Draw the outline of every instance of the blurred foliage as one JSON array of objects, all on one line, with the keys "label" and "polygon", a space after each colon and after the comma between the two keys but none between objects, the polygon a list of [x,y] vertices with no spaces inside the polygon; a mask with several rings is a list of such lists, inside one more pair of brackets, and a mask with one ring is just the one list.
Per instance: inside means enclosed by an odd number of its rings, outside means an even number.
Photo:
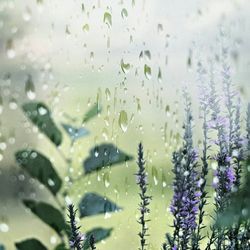
[{"label": "blurred foliage", "polygon": [[231,227],[235,225],[241,225],[245,223],[250,221],[250,170],[249,172],[250,164],[250,157],[246,162],[245,164],[246,168],[246,179],[242,186],[237,192],[233,193],[231,198],[230,205],[222,212],[224,213],[219,214],[217,221],[217,226],[222,227]]},{"label": "blurred foliage", "polygon": [[[33,149],[18,150],[15,155],[16,160],[20,167],[29,173],[29,175],[45,186],[52,194],[59,208],[56,208],[48,203],[25,199],[23,200],[23,204],[35,215],[46,224],[56,231],[62,241],[56,248],[58,250],[67,249],[67,245],[65,246],[63,239],[69,237],[69,228],[66,222],[65,215],[65,202],[68,198],[68,192],[70,187],[70,183],[77,181],[69,172],[69,182],[63,183],[50,160],[45,156]],[[23,111],[33,124],[37,126],[40,131],[47,136],[50,141],[57,147],[61,144],[63,140],[62,133],[54,122],[49,108],[44,104],[40,102],[31,102],[23,105]],[[112,144],[102,144],[90,150],[90,156],[84,162],[85,174],[89,174],[113,165],[128,161],[133,159],[133,157],[125,153]],[[119,211],[120,207],[105,197],[94,193],[86,193],[79,203],[80,218]],[[84,137],[90,133],[82,126],[78,128],[72,125],[63,123],[62,125],[71,140],[71,147],[73,147],[75,141]],[[96,243],[110,236],[112,229],[99,228],[95,228],[87,233],[87,237],[94,236]],[[29,239],[16,244],[18,249],[47,249],[37,239]],[[83,123],[86,123],[100,113],[101,109],[96,103],[84,116]],[[68,165],[69,171],[72,167],[72,159],[64,156],[65,163]],[[83,249],[88,249],[89,245],[86,243]]]}]

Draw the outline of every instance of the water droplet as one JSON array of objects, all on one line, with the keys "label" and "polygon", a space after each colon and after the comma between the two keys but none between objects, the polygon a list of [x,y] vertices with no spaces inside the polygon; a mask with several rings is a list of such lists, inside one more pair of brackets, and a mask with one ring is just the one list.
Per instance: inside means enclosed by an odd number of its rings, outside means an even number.
[{"label": "water droplet", "polygon": [[95,157],[98,157],[99,155],[99,147],[95,147],[94,149],[94,153]]},{"label": "water droplet", "polygon": [[151,54],[149,50],[145,50],[144,53],[145,56],[147,60],[151,60]]},{"label": "water droplet", "polygon": [[143,51],[141,51],[139,55],[139,60],[141,61],[143,58]]},{"label": "water droplet", "polygon": [[82,28],[83,31],[87,33],[88,31],[89,33],[89,25],[88,24],[84,24]]},{"label": "water droplet", "polygon": [[165,111],[167,115],[168,118],[170,115],[170,106],[168,105],[166,105]]},{"label": "water droplet", "polygon": [[127,131],[128,123],[128,119],[126,111],[122,110],[120,113],[119,118],[119,125],[123,132],[126,132]]},{"label": "water droplet", "polygon": [[111,94],[109,89],[107,88],[106,87],[105,93],[107,101],[110,101],[111,97]]},{"label": "water droplet", "polygon": [[157,27],[158,34],[159,32],[160,34],[163,30],[163,25],[162,24],[158,24]]},{"label": "water droplet", "polygon": [[93,61],[94,59],[94,52],[92,52],[94,51],[90,52],[90,60]]},{"label": "water droplet", "polygon": [[103,128],[102,133],[102,135],[107,142],[108,139],[108,130],[105,128]]},{"label": "water droplet", "polygon": [[192,50],[189,50],[189,54],[187,60],[187,64],[188,70],[191,70],[192,66]]},{"label": "water droplet", "polygon": [[146,63],[144,66],[144,73],[145,77],[149,80],[151,79],[151,69]]},{"label": "water droplet", "polygon": [[108,188],[110,186],[110,182],[109,173],[108,172],[104,174],[103,178],[105,187]]},{"label": "water droplet", "polygon": [[110,13],[108,12],[106,12],[104,13],[103,22],[107,24],[109,28],[112,26],[112,17]]},{"label": "water droplet", "polygon": [[121,67],[122,71],[126,74],[129,72],[130,68],[130,64],[128,63],[124,63],[123,58],[121,61]]},{"label": "water droplet", "polygon": [[5,223],[1,223],[0,226],[0,231],[3,233],[7,233],[9,230],[9,226]]},{"label": "water droplet", "polygon": [[51,179],[48,179],[48,185],[51,186],[55,186],[55,182]]},{"label": "water droplet", "polygon": [[7,56],[9,59],[13,59],[15,57],[16,53],[14,47],[13,40],[11,39],[9,39],[6,44],[6,50]]},{"label": "water droplet", "polygon": [[155,185],[158,185],[158,171],[157,170],[153,165],[152,170],[152,175],[154,182]]},{"label": "water droplet", "polygon": [[158,73],[158,77],[157,78],[159,83],[163,82],[162,81],[162,76],[161,69],[159,67]]},{"label": "water droplet", "polygon": [[245,218],[248,214],[249,213],[247,208],[243,208],[245,209],[242,209],[242,214]]},{"label": "water droplet", "polygon": [[17,106],[17,102],[15,98],[11,98],[9,102],[9,107],[12,111],[13,110],[17,109],[18,105]]},{"label": "water droplet", "polygon": [[68,35],[72,34],[71,33],[69,29],[69,26],[67,25],[66,24],[65,33]]},{"label": "water droplet", "polygon": [[126,9],[124,7],[121,12],[121,15],[123,19],[127,17],[128,15],[128,13]]},{"label": "water droplet", "polygon": [[42,106],[40,106],[39,108],[38,106],[38,111],[39,115],[41,115],[42,116],[47,114],[48,110],[46,109]]},{"label": "water droplet", "polygon": [[35,89],[35,87],[31,76],[29,75],[27,80],[25,84],[25,92],[27,96],[30,100],[34,100],[36,96]]},{"label": "water droplet", "polygon": [[166,177],[164,173],[162,173],[162,185],[164,189],[167,185],[167,181]]},{"label": "water droplet", "polygon": [[24,21],[28,22],[29,20],[30,22],[31,16],[31,11],[29,7],[26,7],[25,12],[24,10],[23,17]]},{"label": "water droplet", "polygon": [[51,236],[50,238],[50,242],[53,246],[54,245],[57,243],[57,237],[55,236]]}]

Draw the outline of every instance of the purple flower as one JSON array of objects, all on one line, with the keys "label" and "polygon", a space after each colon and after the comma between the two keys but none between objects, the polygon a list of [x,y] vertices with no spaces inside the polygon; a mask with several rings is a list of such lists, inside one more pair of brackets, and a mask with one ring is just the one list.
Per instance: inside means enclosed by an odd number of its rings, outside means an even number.
[{"label": "purple flower", "polygon": [[173,153],[173,160],[174,167],[173,171],[175,176],[173,185],[174,193],[172,201],[170,206],[170,210],[174,217],[174,228],[175,228],[171,245],[172,249],[176,249],[173,247],[179,247],[178,242],[181,242],[182,249],[186,249],[190,238],[197,226],[196,219],[198,212],[199,200],[200,202],[199,181],[198,174],[196,169],[198,157],[198,152],[193,148],[192,127],[191,102],[186,92],[184,92],[185,103],[186,119],[184,126],[185,129],[183,138],[184,140],[183,148],[178,151]]}]

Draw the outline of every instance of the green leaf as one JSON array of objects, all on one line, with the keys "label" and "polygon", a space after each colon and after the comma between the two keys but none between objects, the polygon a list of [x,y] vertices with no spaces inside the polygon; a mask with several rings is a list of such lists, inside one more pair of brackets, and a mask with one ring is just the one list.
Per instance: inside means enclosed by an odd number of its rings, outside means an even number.
[{"label": "green leaf", "polygon": [[109,237],[110,236],[113,229],[111,228],[107,229],[103,228],[95,228],[91,230],[86,233],[86,239],[84,243],[83,249],[85,250],[89,249],[90,245],[89,244],[89,239],[91,235],[93,235],[95,240],[95,243],[97,243]]},{"label": "green leaf", "polygon": [[117,205],[113,202],[106,198],[95,193],[88,193],[84,195],[79,204],[79,206],[80,218],[90,216],[101,214],[108,212],[115,212],[121,210],[122,208]]},{"label": "green leaf", "polygon": [[5,250],[5,249],[4,245],[0,244],[0,250]]},{"label": "green leaf", "polygon": [[87,112],[84,116],[82,123],[86,123],[87,122],[91,119],[98,115],[101,111],[101,109],[97,103],[93,105]]},{"label": "green leaf", "polygon": [[101,169],[108,166],[113,166],[120,163],[132,160],[134,158],[133,157],[125,153],[116,147],[112,144],[101,144],[91,149],[89,157],[85,160],[83,164],[85,172],[85,174],[89,174],[93,172]]},{"label": "green leaf", "polygon": [[74,141],[83,137],[89,134],[89,131],[86,129],[82,127],[78,128],[76,128],[70,125],[66,124],[63,123],[62,125],[65,130],[70,137],[72,141]]},{"label": "green leaf", "polygon": [[63,216],[60,211],[49,204],[42,202],[38,202],[31,200],[23,200],[24,205],[31,210],[33,214],[34,214],[38,217],[45,223],[55,230],[58,234],[59,235],[61,235],[64,230],[65,232],[68,228]]},{"label": "green leaf", "polygon": [[30,239],[29,239],[16,243],[15,244],[16,248],[18,249],[16,250],[47,250],[47,249],[39,240],[32,238]]},{"label": "green leaf", "polygon": [[22,106],[23,110],[28,118],[38,127],[40,131],[46,135],[56,146],[59,146],[62,142],[62,134],[55,124],[51,116],[51,114],[49,108],[44,104],[40,102],[31,102],[27,103]]},{"label": "green leaf", "polygon": [[34,150],[23,150],[16,152],[15,156],[17,163],[25,170],[34,178],[36,179],[44,185],[50,190],[53,195],[56,195],[57,193],[60,189],[62,185],[62,181],[60,177],[58,175],[49,159],[40,153]]}]

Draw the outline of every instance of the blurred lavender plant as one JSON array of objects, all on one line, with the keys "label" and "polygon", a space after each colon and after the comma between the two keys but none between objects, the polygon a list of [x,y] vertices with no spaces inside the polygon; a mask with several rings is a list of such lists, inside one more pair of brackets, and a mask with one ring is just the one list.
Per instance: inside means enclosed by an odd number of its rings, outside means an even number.
[{"label": "blurred lavender plant", "polygon": [[242,167],[242,163],[244,160],[244,141],[243,137],[241,133],[241,119],[240,114],[241,108],[240,110],[241,102],[239,97],[235,108],[235,117],[233,125],[232,140],[232,157],[234,161],[235,167],[234,165],[235,176],[235,180],[234,185],[236,189],[239,189],[241,182]]},{"label": "blurred lavender plant", "polygon": [[85,236],[79,231],[80,227],[81,226],[77,226],[76,219],[76,211],[73,204],[69,204],[68,206],[68,210],[69,214],[68,215],[69,219],[68,223],[70,224],[71,232],[71,236],[69,242],[69,244],[72,249],[81,250],[82,250],[83,244],[83,242],[85,238]]},{"label": "blurred lavender plant", "polygon": [[143,154],[143,147],[141,143],[140,143],[138,147],[138,163],[137,161],[138,168],[138,172],[136,173],[137,183],[140,189],[140,193],[139,194],[141,201],[139,204],[140,217],[138,222],[141,226],[141,230],[139,233],[141,247],[138,249],[143,250],[145,250],[147,245],[146,241],[146,237],[149,236],[147,232],[148,228],[146,224],[149,220],[145,218],[145,215],[149,213],[150,211],[148,207],[152,198],[152,197],[147,195],[147,174],[145,168],[145,162]]},{"label": "blurred lavender plant", "polygon": [[194,233],[197,227],[196,219],[198,211],[198,204],[200,199],[200,195],[198,181],[197,163],[198,159],[198,154],[193,145],[192,122],[191,103],[190,98],[184,89],[185,109],[185,117],[186,115],[184,126],[184,144],[182,148],[178,151],[173,153],[173,161],[174,167],[173,171],[174,175],[174,181],[173,185],[174,189],[174,193],[170,208],[170,210],[174,217],[174,229],[173,236],[166,234],[167,240],[169,245],[172,250],[179,249],[189,249],[191,243],[190,241],[191,237]]},{"label": "blurred lavender plant", "polygon": [[217,162],[217,168],[215,172],[214,183],[216,194],[215,200],[216,212],[220,212],[224,209],[226,205],[226,201],[228,200],[228,194],[230,193],[232,186],[234,182],[234,178],[232,175],[232,169],[230,165],[231,160],[228,147],[229,143],[229,139],[227,131],[228,125],[228,118],[221,116],[220,103],[220,99],[217,94],[215,84],[213,77],[213,65],[211,65],[210,78],[211,76],[210,83],[210,91],[209,89],[210,100],[209,104],[211,112],[211,120],[208,124],[208,127],[217,131],[217,139],[214,143],[219,146],[219,150],[215,158]]},{"label": "blurred lavender plant", "polygon": [[247,112],[247,118],[246,125],[247,137],[246,135],[247,139],[247,155],[250,156],[250,103],[248,103]]},{"label": "blurred lavender plant", "polygon": [[207,198],[208,193],[206,189],[208,170],[208,161],[210,157],[208,154],[208,151],[211,146],[209,144],[209,139],[208,134],[209,130],[208,127],[208,123],[210,112],[209,106],[210,98],[207,84],[205,83],[205,79],[206,71],[201,62],[198,62],[198,67],[197,71],[198,75],[198,80],[200,95],[200,117],[202,120],[202,132],[203,136],[202,147],[203,145],[202,151],[201,162],[202,160],[202,165],[199,184],[200,186],[200,193],[201,193],[199,205],[199,212],[197,228],[196,232],[193,239],[192,249],[200,249],[199,242],[205,237],[201,235],[201,230],[205,228],[203,224],[205,213],[204,209],[207,204]]}]

